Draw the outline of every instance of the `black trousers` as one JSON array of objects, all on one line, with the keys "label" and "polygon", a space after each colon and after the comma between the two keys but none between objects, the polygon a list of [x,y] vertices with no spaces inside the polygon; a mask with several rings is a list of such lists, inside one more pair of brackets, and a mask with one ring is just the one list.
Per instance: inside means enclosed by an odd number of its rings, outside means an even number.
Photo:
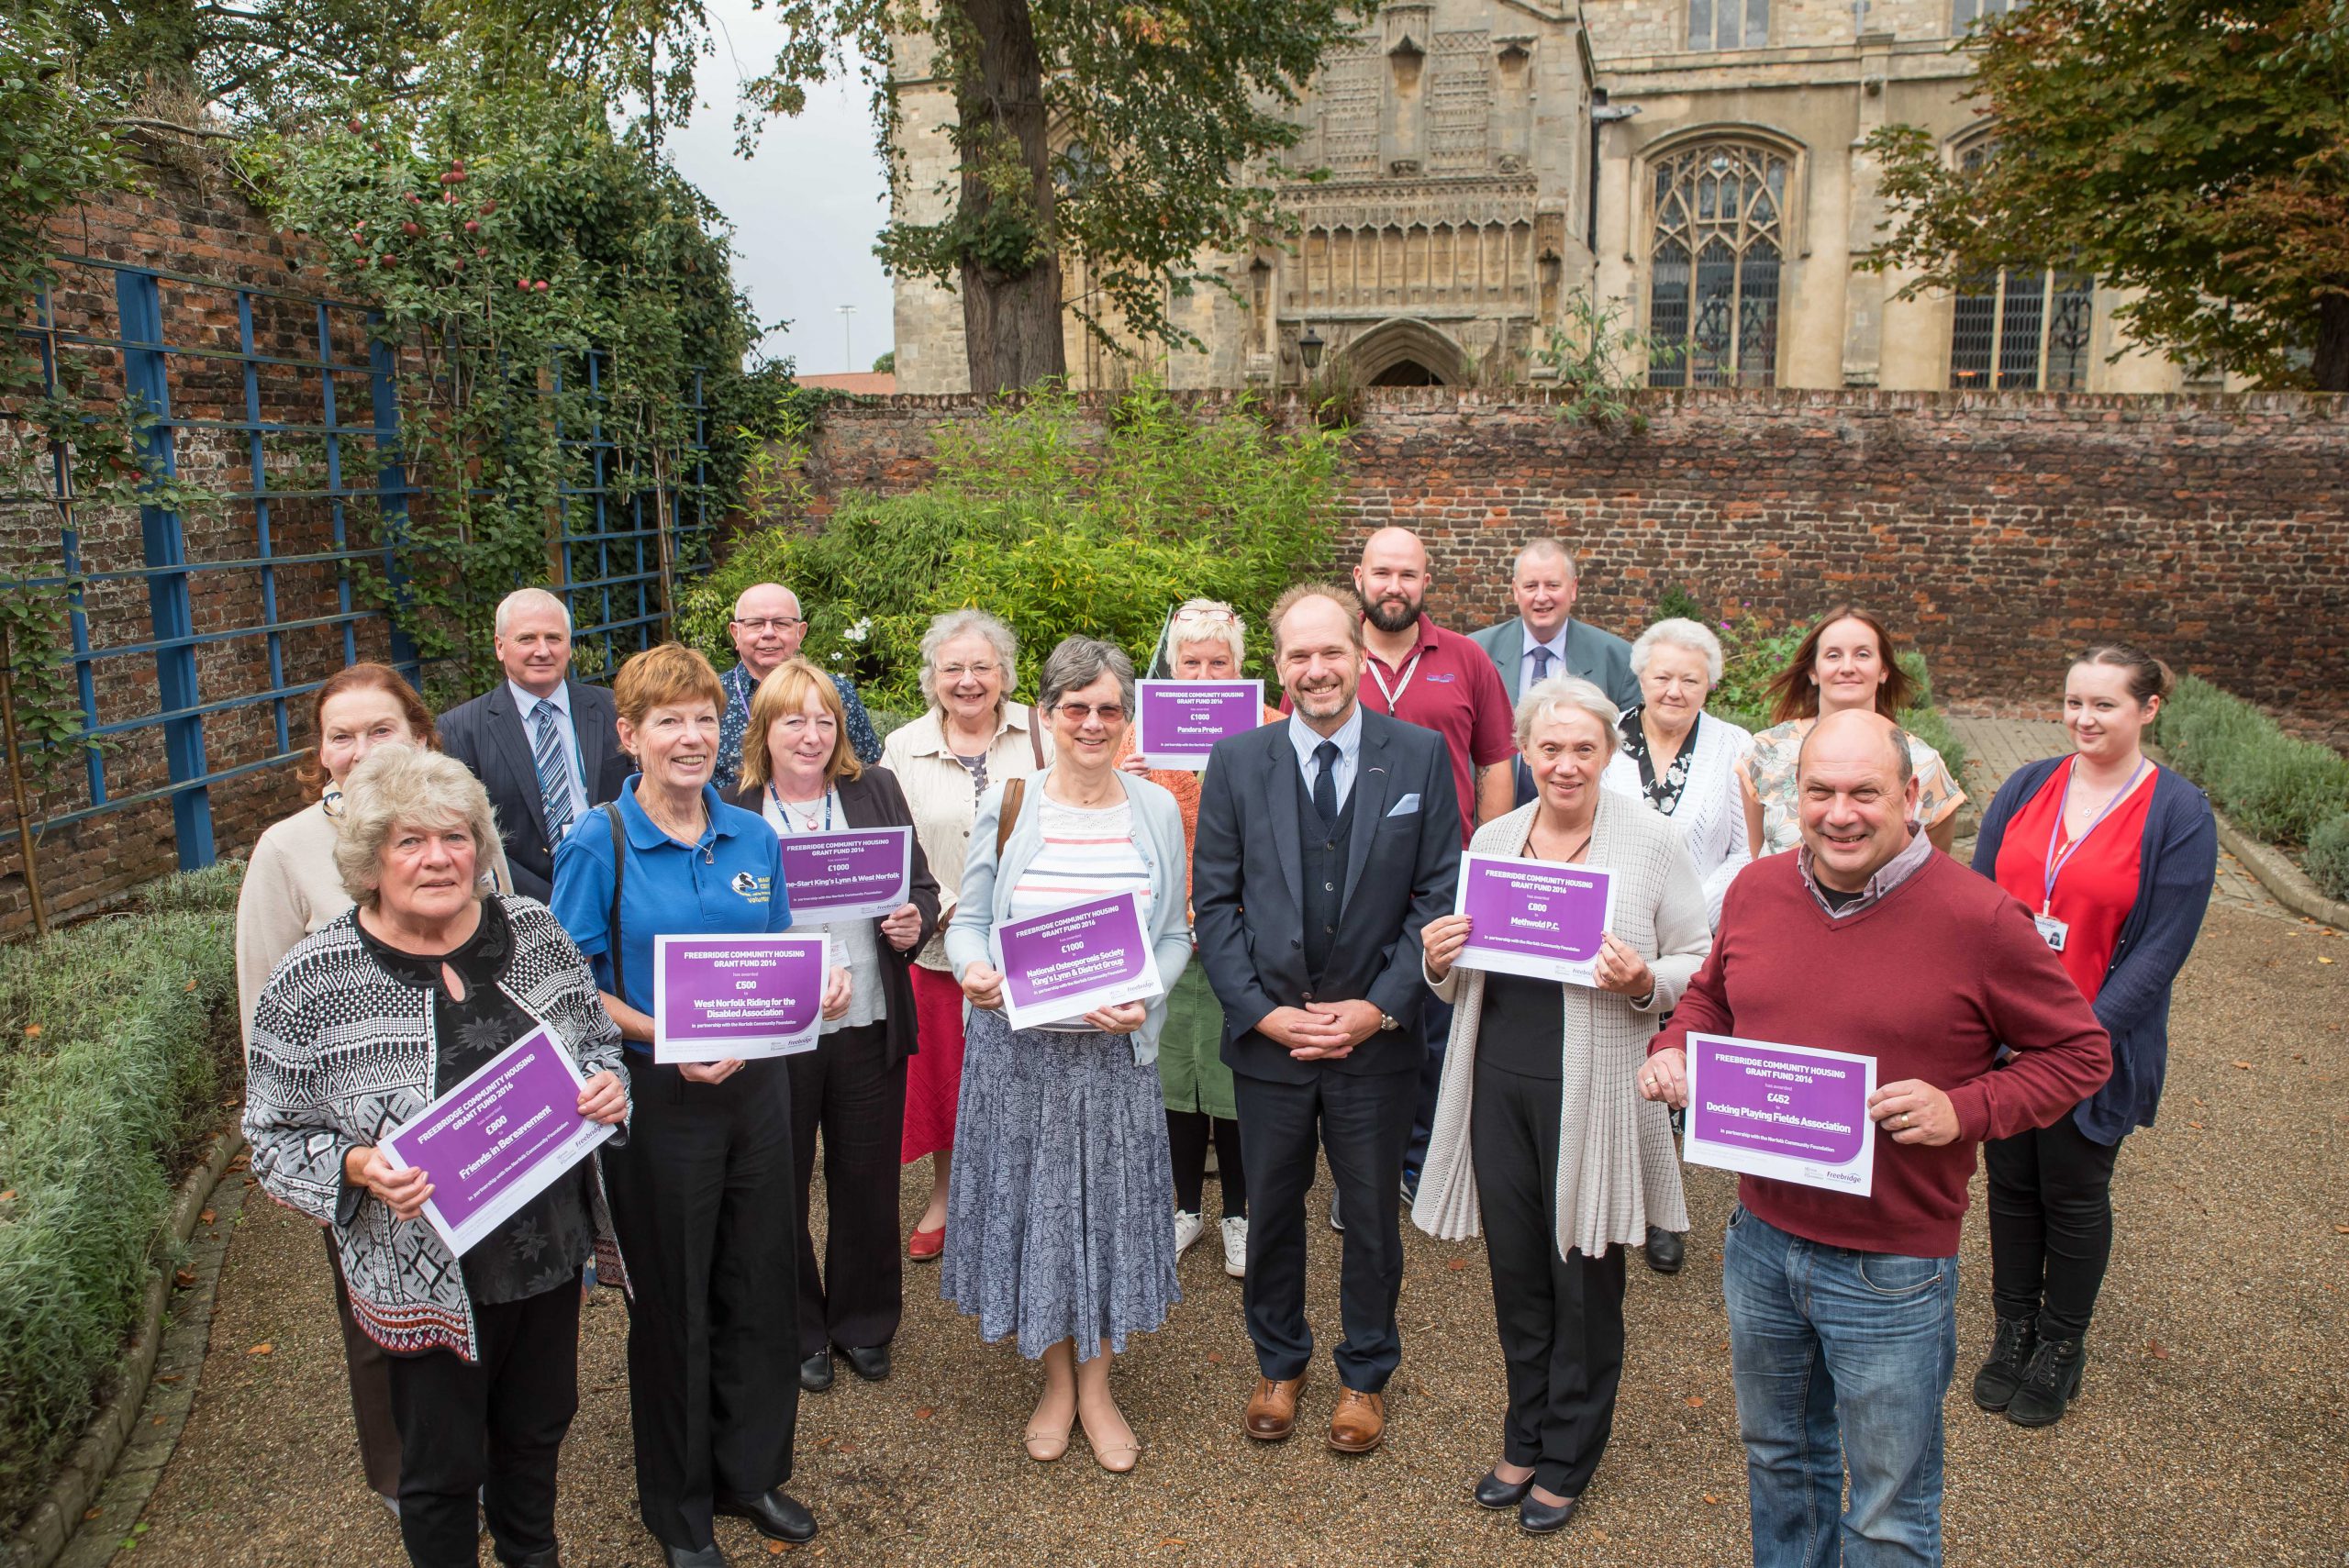
[{"label": "black trousers", "polygon": [[391,1411],[387,1352],[360,1328],[351,1310],[334,1231],[321,1230],[332,1271],[354,1421],[363,1472],[370,1489],[385,1497],[396,1497],[400,1483],[401,1439]]},{"label": "black trousers", "polygon": [[1556,1188],[1562,1088],[1559,1081],[1522,1076],[1479,1062],[1474,1074],[1471,1155],[1488,1253],[1509,1401],[1504,1433],[1507,1462],[1533,1468],[1536,1484],[1557,1496],[1579,1496],[1594,1474],[1610,1435],[1624,1353],[1625,1248],[1612,1246],[1598,1259],[1557,1251]]},{"label": "black trousers", "polygon": [[789,1479],[798,1394],[796,1251],[782,1218],[794,1212],[789,1075],[784,1060],[752,1061],[718,1085],[688,1083],[678,1070],[632,1050],[627,1054],[634,1106],[628,1140],[605,1153],[607,1189],[631,1287],[629,1367],[640,1513],[649,1531],[666,1545],[700,1549],[711,1543],[714,1496],[754,1497]]},{"label": "black trousers", "polygon": [[1235,1075],[1236,1106],[1252,1198],[1244,1299],[1248,1327],[1264,1376],[1284,1380],[1302,1376],[1312,1360],[1313,1340],[1304,1308],[1307,1229],[1305,1197],[1315,1178],[1317,1151],[1326,1151],[1346,1222],[1341,1249],[1341,1312],[1344,1336],[1333,1357],[1342,1385],[1364,1392],[1382,1392],[1400,1360],[1396,1314],[1404,1267],[1398,1225],[1400,1173],[1417,1087],[1417,1072],[1358,1074],[1324,1070],[1311,1083],[1295,1084]]},{"label": "black trousers", "polygon": [[[796,1240],[798,1353],[804,1358],[822,1352],[829,1343],[852,1349],[885,1345],[895,1337],[902,1315],[902,1257],[897,1244],[899,1162],[907,1086],[906,1058],[885,1068],[885,1026],[878,1023],[822,1035],[818,1049],[788,1057],[797,1223]],[[828,1236],[820,1271],[809,1224],[811,1186],[820,1129],[827,1186]]]},{"label": "black trousers", "polygon": [[1165,1113],[1177,1209],[1195,1214],[1202,1212],[1206,1155],[1211,1139],[1218,1154],[1222,1218],[1242,1218],[1249,1212],[1244,1158],[1237,1123],[1198,1112],[1168,1109]]},{"label": "black trousers", "polygon": [[2035,1317],[2042,1338],[2072,1339],[2086,1336],[2107,1269],[2112,1243],[2110,1183],[2120,1145],[2103,1145],[2085,1136],[2068,1113],[2054,1126],[1991,1141],[1985,1146],[1995,1312],[2001,1317]]},{"label": "black trousers", "polygon": [[385,1357],[390,1404],[402,1445],[398,1496],[402,1540],[413,1568],[476,1568],[478,1519],[484,1511],[497,1560],[509,1565],[553,1550],[558,1452],[576,1409],[579,1283],[569,1278],[555,1288],[517,1302],[474,1307],[479,1360],[469,1362],[450,1350]]},{"label": "black trousers", "polygon": [[1415,1177],[1422,1167],[1431,1134],[1454,1007],[1430,994],[1423,997],[1420,1024],[1425,1050],[1418,1077],[1415,1104],[1404,1165]]}]

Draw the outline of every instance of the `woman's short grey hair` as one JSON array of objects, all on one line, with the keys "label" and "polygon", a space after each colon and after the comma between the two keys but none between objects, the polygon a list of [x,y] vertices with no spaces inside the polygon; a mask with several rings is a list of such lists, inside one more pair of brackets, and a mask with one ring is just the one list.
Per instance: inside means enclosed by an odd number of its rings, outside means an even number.
[{"label": "woman's short grey hair", "polygon": [[987,640],[1002,669],[1001,694],[1008,700],[1016,688],[1018,644],[1015,635],[1001,620],[988,613],[972,606],[935,616],[919,644],[921,690],[930,707],[940,706],[934,684],[940,651],[945,644],[975,634]]},{"label": "woman's short grey hair", "polygon": [[1061,641],[1047,658],[1040,675],[1038,706],[1048,712],[1066,694],[1090,686],[1106,673],[1116,675],[1122,705],[1130,718],[1135,709],[1135,674],[1130,657],[1118,646],[1099,639],[1073,636]]},{"label": "woman's short grey hair", "polygon": [[1684,617],[1669,617],[1650,625],[1632,644],[1629,661],[1635,675],[1643,674],[1653,649],[1659,645],[1670,645],[1696,653],[1705,660],[1709,686],[1718,686],[1723,676],[1724,658],[1720,643],[1713,631],[1696,620]]},{"label": "woman's short grey hair", "polygon": [[500,840],[495,819],[484,786],[463,764],[445,754],[396,744],[374,749],[345,776],[334,862],[346,893],[360,906],[374,909],[379,900],[383,853],[396,826],[405,825],[439,831],[460,822],[469,829],[478,857],[487,857]]},{"label": "woman's short grey hair", "polygon": [[1527,746],[1534,724],[1556,717],[1561,710],[1580,710],[1597,717],[1604,729],[1610,756],[1618,742],[1620,710],[1595,684],[1578,677],[1557,674],[1535,684],[1520,696],[1515,713],[1515,741],[1520,751]]},{"label": "woman's short grey hair", "polygon": [[1245,666],[1244,627],[1239,616],[1227,603],[1211,599],[1193,598],[1179,606],[1169,622],[1166,654],[1171,663],[1186,645],[1219,641],[1227,646],[1236,670]]}]

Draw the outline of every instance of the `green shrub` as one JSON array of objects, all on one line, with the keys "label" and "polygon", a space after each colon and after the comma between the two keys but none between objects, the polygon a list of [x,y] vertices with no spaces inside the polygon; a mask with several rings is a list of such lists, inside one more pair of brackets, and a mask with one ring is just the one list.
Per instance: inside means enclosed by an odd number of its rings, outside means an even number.
[{"label": "green shrub", "polygon": [[1270,662],[1261,618],[1282,589],[1309,570],[1326,570],[1334,530],[1338,444],[1316,426],[1272,430],[1251,404],[1214,417],[1193,417],[1156,386],[1142,386],[1119,404],[1105,430],[1091,425],[1065,392],[1043,394],[941,430],[935,479],[921,492],[896,497],[847,496],[818,530],[767,527],[745,536],[685,599],[679,633],[723,669],[734,662],[726,625],[733,599],[751,583],[780,580],[797,592],[811,623],[803,652],[826,667],[853,675],[871,704],[916,714],[926,706],[918,686],[919,639],[937,613],[974,605],[998,615],[1020,638],[1023,692],[1054,643],[1074,633],[1118,641],[1141,665],[1152,652],[1167,610],[1186,596],[1229,600],[1251,623],[1251,663],[1262,673]]},{"label": "green shrub", "polygon": [[2313,847],[2319,828],[2349,809],[2349,762],[2330,748],[2290,736],[2257,707],[2195,676],[2183,677],[2159,716],[2155,734],[2174,767],[2203,787],[2218,806],[2249,833],[2286,847]]},{"label": "green shrub", "polygon": [[0,952],[0,1525],[18,1518],[88,1423],[96,1392],[116,1366],[150,1276],[150,1241],[168,1207],[173,1184],[202,1138],[222,1120],[221,1093],[235,1054],[232,904],[241,867],[227,865],[159,884],[135,913],[95,919]]},{"label": "green shrub", "polygon": [[2327,818],[2311,833],[2305,858],[2308,871],[2321,893],[2334,899],[2349,899],[2349,811]]}]

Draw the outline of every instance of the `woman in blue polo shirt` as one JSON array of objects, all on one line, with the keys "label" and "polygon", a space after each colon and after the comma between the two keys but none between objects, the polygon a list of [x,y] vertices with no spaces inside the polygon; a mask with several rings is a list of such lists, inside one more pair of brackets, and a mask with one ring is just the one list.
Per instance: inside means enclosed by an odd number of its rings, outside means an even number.
[{"label": "woman in blue polo shirt", "polygon": [[[798,1387],[795,1249],[785,1217],[794,1204],[788,1077],[782,1059],[662,1065],[651,1059],[655,936],[784,932],[790,925],[776,836],[757,816],[723,803],[711,784],[725,695],[718,677],[702,655],[673,642],[630,658],[614,682],[620,742],[640,767],[613,805],[588,817],[556,852],[551,907],[591,964],[607,1010],[621,1031],[638,1116],[625,1152],[606,1158],[612,1218],[630,1264],[629,1374],[640,1516],[673,1568],[714,1568],[726,1561],[714,1542],[713,1515],[743,1517],[770,1539],[802,1542],[817,1531],[811,1514],[780,1489],[790,1475]],[[847,1008],[846,971],[836,972],[826,1014]]]}]

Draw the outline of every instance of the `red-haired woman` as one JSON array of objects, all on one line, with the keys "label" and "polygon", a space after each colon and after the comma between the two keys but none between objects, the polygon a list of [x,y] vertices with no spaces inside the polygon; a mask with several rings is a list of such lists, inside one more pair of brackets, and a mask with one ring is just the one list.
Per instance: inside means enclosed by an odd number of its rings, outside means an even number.
[{"label": "red-haired woman", "polygon": [[[1821,717],[1846,709],[1871,709],[1896,722],[1914,694],[1912,683],[1898,663],[1898,647],[1881,618],[1846,604],[1832,608],[1812,627],[1770,686],[1772,727],[1754,734],[1752,752],[1738,768],[1751,851],[1755,858],[1793,849],[1800,840],[1796,771],[1802,742]],[[1947,853],[1955,834],[1957,812],[1966,797],[1937,751],[1912,734],[1909,740],[1912,769],[1920,785],[1918,821],[1936,849]]]},{"label": "red-haired woman", "polygon": [[[369,751],[386,743],[440,750],[433,717],[415,690],[397,672],[384,664],[362,662],[336,673],[317,688],[313,700],[314,754],[296,772],[305,785],[321,792],[307,806],[265,829],[250,856],[237,906],[236,957],[241,1033],[250,1029],[255,1004],[277,962],[300,940],[352,908],[334,859],[342,781]],[[337,1297],[362,1459],[369,1485],[396,1511],[401,1445],[392,1415],[384,1351],[355,1324],[332,1233],[321,1231],[335,1271]],[[493,841],[486,853],[498,891],[511,891],[501,849]]]}]

